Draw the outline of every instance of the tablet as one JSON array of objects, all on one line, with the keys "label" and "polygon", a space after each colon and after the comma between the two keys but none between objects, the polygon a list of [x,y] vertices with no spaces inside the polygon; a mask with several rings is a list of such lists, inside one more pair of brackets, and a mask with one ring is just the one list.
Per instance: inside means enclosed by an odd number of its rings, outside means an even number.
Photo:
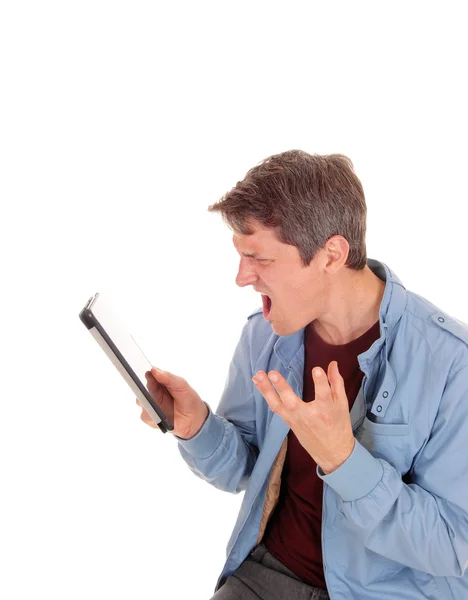
[{"label": "tablet", "polygon": [[152,366],[134,339],[124,328],[112,312],[111,308],[98,293],[92,296],[79,314],[81,320],[101,347],[127,383],[159,429],[164,433],[173,430],[173,425],[149,393],[146,383],[145,373],[151,370]]}]

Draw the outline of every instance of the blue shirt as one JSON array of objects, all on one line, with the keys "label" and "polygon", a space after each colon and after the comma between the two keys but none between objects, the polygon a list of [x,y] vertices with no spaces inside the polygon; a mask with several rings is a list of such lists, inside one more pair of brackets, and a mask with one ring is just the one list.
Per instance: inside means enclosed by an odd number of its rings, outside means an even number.
[{"label": "blue shirt", "polygon": [[[383,263],[370,259],[367,266],[386,283],[379,315],[381,336],[358,359],[364,377],[350,414],[356,442],[352,455],[337,469],[326,476],[317,466],[317,473],[323,480],[322,549],[326,582],[331,600],[443,599],[460,600],[468,598],[468,405],[468,326],[447,315],[425,299],[405,289],[398,277]],[[216,589],[240,566],[256,542],[272,466],[289,429],[281,417],[273,413],[250,379],[259,370],[279,370],[298,396],[302,397],[304,358],[304,329],[286,337],[275,334],[259,308],[247,319],[230,365],[225,387],[216,414],[211,411],[201,431],[191,440],[179,440],[180,453],[195,474],[220,489],[234,493],[245,492],[237,521],[227,547],[227,559]]]}]

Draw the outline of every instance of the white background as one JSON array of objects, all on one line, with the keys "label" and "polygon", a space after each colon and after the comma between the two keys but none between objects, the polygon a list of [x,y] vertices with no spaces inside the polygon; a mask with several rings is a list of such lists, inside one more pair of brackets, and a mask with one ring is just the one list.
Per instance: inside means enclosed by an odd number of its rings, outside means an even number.
[{"label": "white background", "polygon": [[266,156],[292,148],[321,153],[341,152],[352,158],[368,201],[368,255],[388,263],[406,285],[461,320],[468,321],[466,266],[467,147],[466,22],[462,15],[463,2],[224,2],[60,1],[26,2],[9,0],[0,5],[0,134],[2,370],[0,429],[0,598],[99,599],[210,598],[224,562],[225,549],[242,497],[221,493],[195,477],[181,459],[175,439],[144,426],[130,390],[77,318],[82,306],[95,291],[109,294],[154,364],[184,376],[215,410],[222,391],[229,363],[247,315],[261,303],[257,293],[234,285],[238,259],[227,227],[206,209]]}]

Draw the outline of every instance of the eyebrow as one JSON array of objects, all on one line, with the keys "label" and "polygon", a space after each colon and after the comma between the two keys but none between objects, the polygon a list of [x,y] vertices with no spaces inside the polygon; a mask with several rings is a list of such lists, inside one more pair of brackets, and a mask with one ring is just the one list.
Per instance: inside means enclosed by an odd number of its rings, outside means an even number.
[{"label": "eyebrow", "polygon": [[[258,258],[259,256],[259,254],[254,252],[252,253],[246,253],[242,252],[241,254],[245,257],[254,258]],[[233,242],[235,248],[237,252],[239,252],[236,246],[235,242]],[[259,259],[262,260],[269,260],[267,259]]]}]

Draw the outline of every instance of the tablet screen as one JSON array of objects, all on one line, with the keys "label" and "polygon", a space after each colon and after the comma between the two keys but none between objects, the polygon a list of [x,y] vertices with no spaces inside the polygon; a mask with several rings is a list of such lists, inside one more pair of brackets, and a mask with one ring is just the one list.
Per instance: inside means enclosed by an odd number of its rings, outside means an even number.
[{"label": "tablet screen", "polygon": [[137,376],[144,388],[147,388],[145,373],[151,369],[152,365],[131,334],[127,331],[120,318],[117,317],[113,308],[107,300],[100,294],[92,306],[92,311],[100,325],[102,326],[124,358]]}]

